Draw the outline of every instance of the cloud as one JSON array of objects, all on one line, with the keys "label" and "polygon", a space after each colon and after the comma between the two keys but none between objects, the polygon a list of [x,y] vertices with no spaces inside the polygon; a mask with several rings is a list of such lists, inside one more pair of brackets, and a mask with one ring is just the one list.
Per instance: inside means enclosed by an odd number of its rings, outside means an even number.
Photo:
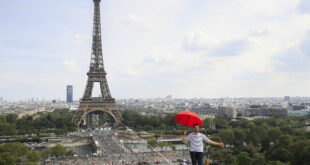
[{"label": "cloud", "polygon": [[276,69],[280,71],[289,72],[310,72],[310,67],[309,63],[310,59],[310,46],[309,48],[310,42],[310,32],[308,32],[306,36],[298,45],[294,46],[294,45],[286,49],[274,57],[274,62],[276,65]]},{"label": "cloud", "polygon": [[86,41],[84,40],[89,40],[90,36],[89,38],[90,35],[75,34],[74,39],[74,43],[77,45],[81,45]]},{"label": "cloud", "polygon": [[160,53],[154,52],[148,57],[147,57],[143,60],[143,64],[144,62],[147,63],[151,63],[165,65],[174,64],[178,60],[176,56],[170,53],[164,52],[166,53]]},{"label": "cloud", "polygon": [[233,73],[232,76],[235,80],[250,81],[266,81],[269,77],[270,79],[270,74],[266,72],[261,72],[255,71],[248,69],[250,70],[242,70],[241,72]]},{"label": "cloud", "polygon": [[246,49],[247,43],[246,41],[242,40],[232,40],[234,41],[229,41],[225,43],[218,48],[209,55],[216,56],[235,56],[240,55],[241,51]]},{"label": "cloud", "polygon": [[310,58],[305,55],[299,48],[290,48],[286,50],[278,55],[274,57],[274,63],[278,71],[287,72],[309,72],[310,70],[310,66],[309,64]]},{"label": "cloud", "polygon": [[33,75],[26,75],[28,76],[23,75],[5,74],[0,74],[0,80],[11,82],[18,83],[49,83],[47,84],[56,83],[60,83],[64,80],[63,79],[52,77],[46,78],[48,77],[37,77]]},{"label": "cloud", "polygon": [[309,57],[310,57],[310,31],[309,31],[305,39],[300,42],[299,47],[303,54]]},{"label": "cloud", "polygon": [[154,51],[150,53],[146,53],[147,56],[140,60],[130,64],[126,64],[121,67],[119,71],[122,75],[126,75],[133,78],[162,77],[176,77],[174,76],[180,77],[184,76],[184,72],[190,73],[196,70],[202,69],[201,67],[205,65],[204,62],[204,57],[201,55],[191,56],[193,55],[182,52],[164,51]]},{"label": "cloud", "polygon": [[197,31],[199,32],[190,32],[184,36],[182,45],[184,50],[189,51],[198,51],[205,50],[209,48],[217,47],[220,43],[221,42],[219,39],[212,37],[208,36],[208,35],[201,31]]},{"label": "cloud", "polygon": [[137,31],[146,31],[154,29],[155,27],[149,23],[133,14],[129,14],[122,22],[124,22],[122,23]]},{"label": "cloud", "polygon": [[12,67],[17,65],[13,63],[14,62],[8,61],[6,62],[0,62],[0,65],[7,67]]},{"label": "cloud", "polygon": [[299,12],[306,14],[309,14],[310,12],[310,1],[308,0],[301,0],[297,8],[298,8]]},{"label": "cloud", "polygon": [[66,60],[61,63],[70,71],[75,73],[79,73],[79,69],[77,64],[76,61],[72,60]]},{"label": "cloud", "polygon": [[239,55],[239,54],[242,50],[246,49],[247,44],[248,43],[244,40],[233,38],[224,38],[224,39],[212,37],[208,36],[206,33],[199,31],[201,32],[191,32],[184,36],[182,45],[184,50],[191,52],[195,52],[202,51],[211,56],[234,56]]},{"label": "cloud", "polygon": [[257,28],[255,29],[251,29],[249,32],[250,35],[257,36],[261,36],[270,34],[270,33],[267,29]]},{"label": "cloud", "polygon": [[280,71],[287,72],[310,72],[310,67],[309,63],[310,59],[310,46],[309,48],[310,42],[310,31],[308,31],[305,38],[299,42],[299,44],[291,46],[280,53],[278,54],[273,58],[276,65],[276,69]]}]

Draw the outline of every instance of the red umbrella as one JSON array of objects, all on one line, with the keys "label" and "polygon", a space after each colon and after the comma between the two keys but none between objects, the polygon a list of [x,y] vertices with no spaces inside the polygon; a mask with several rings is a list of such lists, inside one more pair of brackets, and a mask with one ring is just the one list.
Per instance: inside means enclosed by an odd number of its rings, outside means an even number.
[{"label": "red umbrella", "polygon": [[188,111],[181,111],[175,116],[174,115],[174,119],[179,123],[182,124],[189,126],[193,126],[195,124],[201,125],[203,123],[202,121],[196,113]]}]

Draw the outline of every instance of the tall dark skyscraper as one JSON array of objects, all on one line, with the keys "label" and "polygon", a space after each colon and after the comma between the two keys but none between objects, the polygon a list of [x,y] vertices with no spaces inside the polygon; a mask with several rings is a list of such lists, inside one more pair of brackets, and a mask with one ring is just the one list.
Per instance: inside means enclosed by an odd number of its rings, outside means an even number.
[{"label": "tall dark skyscraper", "polygon": [[67,100],[66,98],[67,103],[72,103],[73,101],[73,86],[71,85],[67,85]]},{"label": "tall dark skyscraper", "polygon": [[284,96],[284,101],[288,101],[286,102],[290,101],[290,97],[288,96]]}]

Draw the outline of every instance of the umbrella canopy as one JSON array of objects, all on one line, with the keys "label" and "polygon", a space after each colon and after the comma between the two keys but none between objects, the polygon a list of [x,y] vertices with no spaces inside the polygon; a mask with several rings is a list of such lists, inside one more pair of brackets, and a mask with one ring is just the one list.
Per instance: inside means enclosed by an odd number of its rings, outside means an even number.
[{"label": "umbrella canopy", "polygon": [[175,116],[174,117],[174,118],[178,123],[183,124],[187,126],[193,126],[195,124],[201,125],[203,123],[202,121],[196,113],[188,111],[181,111]]}]

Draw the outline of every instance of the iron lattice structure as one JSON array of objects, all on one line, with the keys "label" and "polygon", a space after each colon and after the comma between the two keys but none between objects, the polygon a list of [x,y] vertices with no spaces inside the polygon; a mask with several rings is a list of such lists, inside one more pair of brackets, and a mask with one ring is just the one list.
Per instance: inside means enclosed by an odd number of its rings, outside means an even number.
[{"label": "iron lattice structure", "polygon": [[[92,39],[92,48],[90,66],[89,71],[87,74],[88,78],[82,99],[80,99],[80,104],[78,109],[73,119],[74,122],[79,129],[82,121],[87,119],[87,125],[91,124],[90,119],[91,121],[91,114],[98,111],[98,114],[102,114],[102,112],[108,113],[114,120],[116,127],[120,124],[123,119],[119,111],[117,110],[114,97],[112,98],[108,85],[106,77],[107,73],[105,71],[103,63],[102,49],[101,34],[100,9],[100,0],[93,0],[94,4],[93,32]],[[101,97],[92,97],[93,86],[96,81],[100,84]]]}]

